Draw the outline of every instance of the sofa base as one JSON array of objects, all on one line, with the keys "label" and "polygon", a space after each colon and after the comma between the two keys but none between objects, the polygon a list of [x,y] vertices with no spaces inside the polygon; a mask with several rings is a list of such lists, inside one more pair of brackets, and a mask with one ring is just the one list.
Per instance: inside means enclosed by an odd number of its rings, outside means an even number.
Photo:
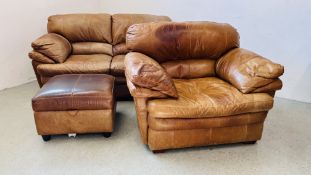
[{"label": "sofa base", "polygon": [[250,142],[254,143],[256,141],[261,139],[263,128],[263,122],[251,124],[236,126],[224,127],[204,129],[178,130],[164,131],[159,131],[148,128],[148,145],[151,150],[157,152],[160,150],[164,150],[171,149],[192,147],[205,146],[212,145],[225,144],[246,142],[250,143]]}]

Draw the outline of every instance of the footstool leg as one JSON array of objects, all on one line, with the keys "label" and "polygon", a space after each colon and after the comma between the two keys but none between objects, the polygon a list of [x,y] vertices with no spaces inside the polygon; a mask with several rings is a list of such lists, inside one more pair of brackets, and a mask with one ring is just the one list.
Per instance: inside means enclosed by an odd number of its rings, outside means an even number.
[{"label": "footstool leg", "polygon": [[51,135],[42,135],[42,137],[43,141],[47,142],[48,141],[51,139]]},{"label": "footstool leg", "polygon": [[112,133],[110,132],[105,132],[103,133],[102,133],[105,138],[109,138],[110,137]]}]

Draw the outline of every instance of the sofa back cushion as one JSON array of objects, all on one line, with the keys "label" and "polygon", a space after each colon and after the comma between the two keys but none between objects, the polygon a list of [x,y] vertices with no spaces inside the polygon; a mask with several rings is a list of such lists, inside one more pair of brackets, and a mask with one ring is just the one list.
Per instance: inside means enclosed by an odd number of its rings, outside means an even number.
[{"label": "sofa back cushion", "polygon": [[211,76],[215,76],[215,60],[207,59],[188,59],[184,60],[177,60],[165,62],[160,65],[166,70],[166,71],[170,76],[172,78],[180,78],[184,79],[191,78],[201,78]]},{"label": "sofa back cushion", "polygon": [[239,35],[235,28],[228,24],[211,22],[161,22],[157,23],[151,23],[135,24],[129,27],[127,32],[126,41],[127,48],[133,51],[143,53],[155,59],[160,62],[163,62],[171,60],[184,59],[202,59],[206,58],[211,59],[218,59],[223,54],[229,50],[234,48],[239,47]]},{"label": "sofa back cushion", "polygon": [[75,14],[55,15],[48,17],[48,33],[56,33],[61,35],[68,39],[71,42],[97,42],[110,43],[112,42],[111,31],[111,15],[101,13],[103,14]]},{"label": "sofa back cushion", "polygon": [[93,42],[75,42],[77,43],[72,43],[72,54],[77,55],[82,55],[99,54],[104,54],[112,56],[112,45],[107,43]]},{"label": "sofa back cushion", "polygon": [[127,32],[128,27],[134,24],[140,23],[153,22],[167,21],[171,21],[170,17],[164,16],[160,16],[145,14],[115,14],[113,15],[112,16],[112,41],[115,48],[113,49],[114,51],[114,55],[123,54],[127,53],[128,51],[125,46],[126,30]]}]

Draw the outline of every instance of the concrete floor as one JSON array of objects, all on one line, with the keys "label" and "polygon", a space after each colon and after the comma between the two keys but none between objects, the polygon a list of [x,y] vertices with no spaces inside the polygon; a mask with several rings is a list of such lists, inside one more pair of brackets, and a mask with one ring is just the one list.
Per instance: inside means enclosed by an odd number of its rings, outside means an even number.
[{"label": "concrete floor", "polygon": [[118,102],[116,130],[108,140],[100,135],[78,135],[75,139],[64,136],[53,137],[51,141],[46,143],[36,134],[30,100],[38,89],[37,84],[33,82],[18,87],[0,91],[0,174],[29,174],[33,175],[52,174],[58,175],[81,174],[124,174],[128,175],[133,174],[171,174],[240,174],[251,175],[260,174],[280,174],[285,175],[302,174],[311,175],[311,104],[276,98],[273,110],[271,110],[266,121],[262,140],[255,145],[247,145],[237,144],[222,146],[214,146],[175,150],[160,154],[154,155],[141,143],[136,121],[134,107],[132,102]]}]

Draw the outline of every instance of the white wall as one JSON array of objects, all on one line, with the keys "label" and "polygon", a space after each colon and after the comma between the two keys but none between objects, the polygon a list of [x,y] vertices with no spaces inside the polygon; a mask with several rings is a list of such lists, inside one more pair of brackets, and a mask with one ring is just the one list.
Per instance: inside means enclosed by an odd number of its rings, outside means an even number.
[{"label": "white wall", "polygon": [[101,1],[101,10],[110,13],[147,13],[169,15],[174,21],[207,20],[219,22],[226,22],[231,24],[238,29],[241,39],[241,47],[254,51],[272,60],[285,66],[285,73],[282,77],[284,85],[283,89],[277,92],[277,96],[311,103],[311,47],[309,43],[311,42],[311,1],[307,0],[237,0],[233,1],[223,0],[152,0],[116,0],[112,1]]},{"label": "white wall", "polygon": [[47,16],[54,14],[61,13],[84,12],[131,13],[146,13],[168,15],[175,21],[206,20],[229,23],[236,27],[240,33],[241,37],[241,47],[249,49],[285,66],[285,73],[282,79],[284,83],[283,89],[277,93],[277,96],[308,102],[311,102],[311,48],[308,43],[311,42],[311,34],[310,30],[311,26],[311,1],[305,0],[236,0],[234,1],[222,0],[116,0],[40,0],[16,1],[18,0],[0,0],[0,18],[1,22],[0,35],[0,89],[10,87],[27,82],[35,78],[27,54],[30,49],[30,45],[31,41],[46,32]]},{"label": "white wall", "polygon": [[99,0],[29,0],[25,1],[15,0],[0,0],[0,24],[1,22],[0,33],[0,90],[6,88],[25,83],[35,79],[35,75],[32,69],[31,62],[27,55],[30,50],[31,50],[30,43],[35,39],[46,32],[47,17],[53,14],[63,13],[86,12],[100,12]]}]

